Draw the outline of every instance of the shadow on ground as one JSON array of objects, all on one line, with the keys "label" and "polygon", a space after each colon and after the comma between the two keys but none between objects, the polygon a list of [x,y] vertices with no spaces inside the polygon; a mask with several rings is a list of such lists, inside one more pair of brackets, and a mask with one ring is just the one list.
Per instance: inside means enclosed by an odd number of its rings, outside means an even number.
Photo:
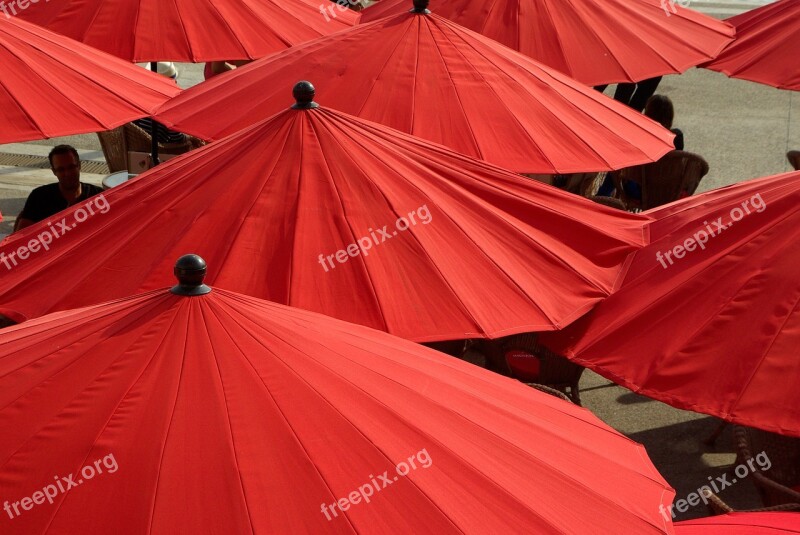
[{"label": "shadow on ground", "polygon": [[13,230],[13,225],[16,218],[9,214],[20,214],[26,200],[26,196],[17,197],[0,198],[0,213],[4,214],[2,223],[0,221],[0,235],[10,234]]},{"label": "shadow on ground", "polygon": [[707,440],[719,427],[722,420],[701,414],[680,410],[622,388],[587,370],[581,381],[581,395],[584,405],[612,427],[644,446],[654,465],[665,479],[676,490],[674,516],[676,521],[707,516],[711,513],[703,502],[696,499],[697,505],[682,504],[681,511],[676,507],[680,500],[686,500],[702,486],[707,485],[720,491],[719,496],[735,509],[749,509],[763,506],[752,482],[744,478],[738,479],[734,473],[736,462],[731,425],[726,425],[713,445],[707,444]]}]

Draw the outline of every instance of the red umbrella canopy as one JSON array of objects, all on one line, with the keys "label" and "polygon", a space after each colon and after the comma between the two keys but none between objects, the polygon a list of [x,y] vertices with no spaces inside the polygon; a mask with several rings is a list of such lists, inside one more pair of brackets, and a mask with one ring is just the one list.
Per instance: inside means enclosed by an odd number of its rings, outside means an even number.
[{"label": "red umbrella canopy", "polygon": [[85,45],[30,24],[0,15],[0,144],[107,130],[128,122],[151,114],[156,107],[181,92],[174,82]]},{"label": "red umbrella canopy", "polygon": [[544,336],[546,344],[627,388],[684,409],[715,415],[726,420],[787,435],[800,436],[800,396],[794,379],[800,375],[800,308],[800,279],[796,276],[800,258],[800,172],[794,172],[739,184],[677,202],[647,213],[656,220],[651,226],[652,244],[637,253],[621,289],[566,331]]},{"label": "red umbrella canopy", "polygon": [[[405,13],[370,24],[356,27],[263,59],[224,77],[197,86],[164,107],[159,114],[160,120],[180,130],[208,139],[221,138],[285,108],[284,88],[313,72],[321,87],[320,98],[335,108],[447,146],[457,151],[523,173],[568,173],[614,169],[654,161],[673,148],[672,134],[655,122],[601,94],[480,35],[435,15]],[[247,106],[231,107],[229,102],[248,102]]]},{"label": "red umbrella canopy", "polygon": [[697,519],[679,522],[675,524],[675,531],[677,535],[766,535],[795,534],[800,533],[800,514],[788,512],[767,512],[765,513],[734,513],[706,518]]},{"label": "red umbrella canopy", "polygon": [[[691,67],[715,58],[734,36],[734,30],[726,23],[692,10],[676,7],[674,0],[573,0],[569,2],[554,0],[500,0],[492,2],[473,2],[469,0],[432,0],[430,7],[434,13],[501,43],[589,85],[639,81],[661,75],[680,73]],[[368,22],[407,11],[411,3],[407,0],[381,0],[361,13],[361,22]]]},{"label": "red umbrella canopy", "polygon": [[[0,495],[10,500],[11,519],[1,518],[4,533],[358,533],[591,532],[602,518],[603,528],[615,533],[672,533],[672,526],[658,511],[670,503],[675,493],[652,466],[643,447],[622,436],[585,410],[506,378],[375,330],[202,285],[202,258],[179,259],[181,286],[152,292],[93,307],[51,315],[1,332],[0,342]],[[23,498],[40,489],[48,495],[34,507]],[[54,481],[76,484],[61,492]]]},{"label": "red umbrella canopy", "polygon": [[793,52],[800,48],[800,0],[781,0],[727,19],[736,29],[736,40],[730,45],[713,61],[703,66],[721,72],[729,76],[762,83],[783,89],[800,90],[800,68]]},{"label": "red umbrella canopy", "polygon": [[325,16],[311,0],[72,0],[68,2],[46,0],[19,11],[17,16],[110,53],[116,56],[133,62],[160,61],[198,62],[220,60],[254,59],[350,26],[357,20],[356,12],[336,10],[336,17]]},{"label": "red umbrella canopy", "polygon": [[[87,203],[12,235],[0,248],[5,283],[0,291],[1,314],[22,319],[164,286],[168,270],[163,257],[190,247],[214,262],[209,280],[221,287],[323,313],[420,341],[489,337],[563,327],[612,292],[627,266],[628,256],[646,242],[645,219],[611,209],[377,125],[306,102],[307,109],[289,109],[249,129],[164,164],[129,183],[105,193],[100,207]],[[37,254],[10,255],[52,228],[61,235]]]}]

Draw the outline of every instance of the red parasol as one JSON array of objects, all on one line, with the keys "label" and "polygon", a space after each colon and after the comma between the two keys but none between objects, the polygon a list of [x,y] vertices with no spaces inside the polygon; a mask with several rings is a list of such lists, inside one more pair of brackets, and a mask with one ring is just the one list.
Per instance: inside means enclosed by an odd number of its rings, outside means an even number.
[{"label": "red parasol", "polygon": [[[499,42],[588,85],[638,81],[667,74],[680,73],[691,67],[715,58],[735,35],[729,24],[679,5],[673,0],[574,0],[567,2],[548,0],[500,0],[492,2],[474,2],[470,0],[431,0],[431,10],[441,16]],[[381,0],[361,13],[361,21],[368,22],[407,11],[411,3],[407,0]]]},{"label": "red parasol", "polygon": [[780,0],[730,18],[728,22],[735,26],[737,35],[736,40],[731,44],[713,61],[703,66],[733,77],[762,83],[782,89],[800,90],[800,69],[796,58],[792,52],[800,49],[800,0]]},{"label": "red parasol", "polygon": [[674,525],[676,535],[767,535],[796,534],[800,533],[800,514],[789,512],[769,512],[751,513],[734,513],[706,518],[690,520],[679,522]]},{"label": "red parasol", "polygon": [[254,59],[351,26],[357,19],[356,12],[336,10],[336,17],[325,16],[311,0],[177,0],[166,2],[162,0],[73,0],[35,3],[15,15],[132,62],[170,61],[194,62]]},{"label": "red parasol", "polygon": [[[313,72],[321,87],[320,98],[335,108],[447,146],[457,151],[522,173],[571,173],[615,169],[655,161],[672,148],[672,134],[639,113],[524,56],[436,15],[406,13],[325,37],[251,64],[217,80],[196,86],[164,107],[157,115],[164,123],[206,139],[219,139],[281,110],[285,105],[284,88]],[[230,102],[247,102],[247,106],[231,107]]]},{"label": "red parasol", "polygon": [[543,342],[623,386],[677,407],[714,415],[732,422],[789,435],[800,436],[800,394],[793,379],[800,375],[800,306],[800,279],[796,276],[800,258],[800,171],[738,184],[679,201],[646,213],[656,220],[651,226],[652,244],[637,252],[621,289],[564,332],[543,335]]},{"label": "red parasol", "polygon": [[614,431],[588,411],[524,385],[387,334],[322,316],[202,285],[205,263],[191,254],[175,265],[181,285],[79,310],[59,313],[1,331],[0,343],[0,494],[8,507],[0,521],[4,533],[329,533],[452,533],[591,532],[599,524],[612,533],[672,533],[672,524],[659,513],[675,494],[652,465],[643,447]]},{"label": "red parasol", "polygon": [[[562,327],[586,312],[616,288],[631,253],[645,243],[644,218],[614,210],[352,116],[321,108],[297,91],[302,102],[264,122],[224,140],[175,159],[104,195],[104,212],[87,203],[11,236],[0,248],[4,284],[0,292],[0,313],[19,319],[114,298],[165,285],[165,256],[191,247],[215,262],[209,280],[222,287],[374,327],[417,341],[489,337]],[[13,253],[53,227],[61,235],[44,250],[11,258]]]},{"label": "red parasol", "polygon": [[174,82],[80,43],[16,19],[0,15],[0,144],[107,130],[128,122],[151,114],[156,107],[181,92]]}]

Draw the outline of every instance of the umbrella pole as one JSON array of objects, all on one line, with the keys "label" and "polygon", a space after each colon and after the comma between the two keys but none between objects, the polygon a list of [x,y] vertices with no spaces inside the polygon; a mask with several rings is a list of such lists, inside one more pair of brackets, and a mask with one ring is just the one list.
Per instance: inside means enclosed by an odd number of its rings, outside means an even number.
[{"label": "umbrella pole", "polygon": [[[151,117],[151,155],[152,165],[155,166],[159,164],[160,162],[158,158],[158,141],[156,131],[157,133],[157,124],[155,119]],[[157,62],[153,61],[154,62],[150,62],[151,71],[157,74]]]}]

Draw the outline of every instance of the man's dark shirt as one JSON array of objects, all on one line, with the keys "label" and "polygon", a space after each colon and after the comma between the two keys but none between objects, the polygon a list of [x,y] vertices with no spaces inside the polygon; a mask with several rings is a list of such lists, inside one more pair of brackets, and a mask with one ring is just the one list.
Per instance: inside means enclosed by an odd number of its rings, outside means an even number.
[{"label": "man's dark shirt", "polygon": [[[58,183],[53,183],[35,188],[30,194],[19,217],[36,222],[43,220],[69,207],[65,198],[61,195]],[[102,189],[94,185],[81,182],[81,194],[76,203],[83,201],[95,195],[102,193]]]}]

